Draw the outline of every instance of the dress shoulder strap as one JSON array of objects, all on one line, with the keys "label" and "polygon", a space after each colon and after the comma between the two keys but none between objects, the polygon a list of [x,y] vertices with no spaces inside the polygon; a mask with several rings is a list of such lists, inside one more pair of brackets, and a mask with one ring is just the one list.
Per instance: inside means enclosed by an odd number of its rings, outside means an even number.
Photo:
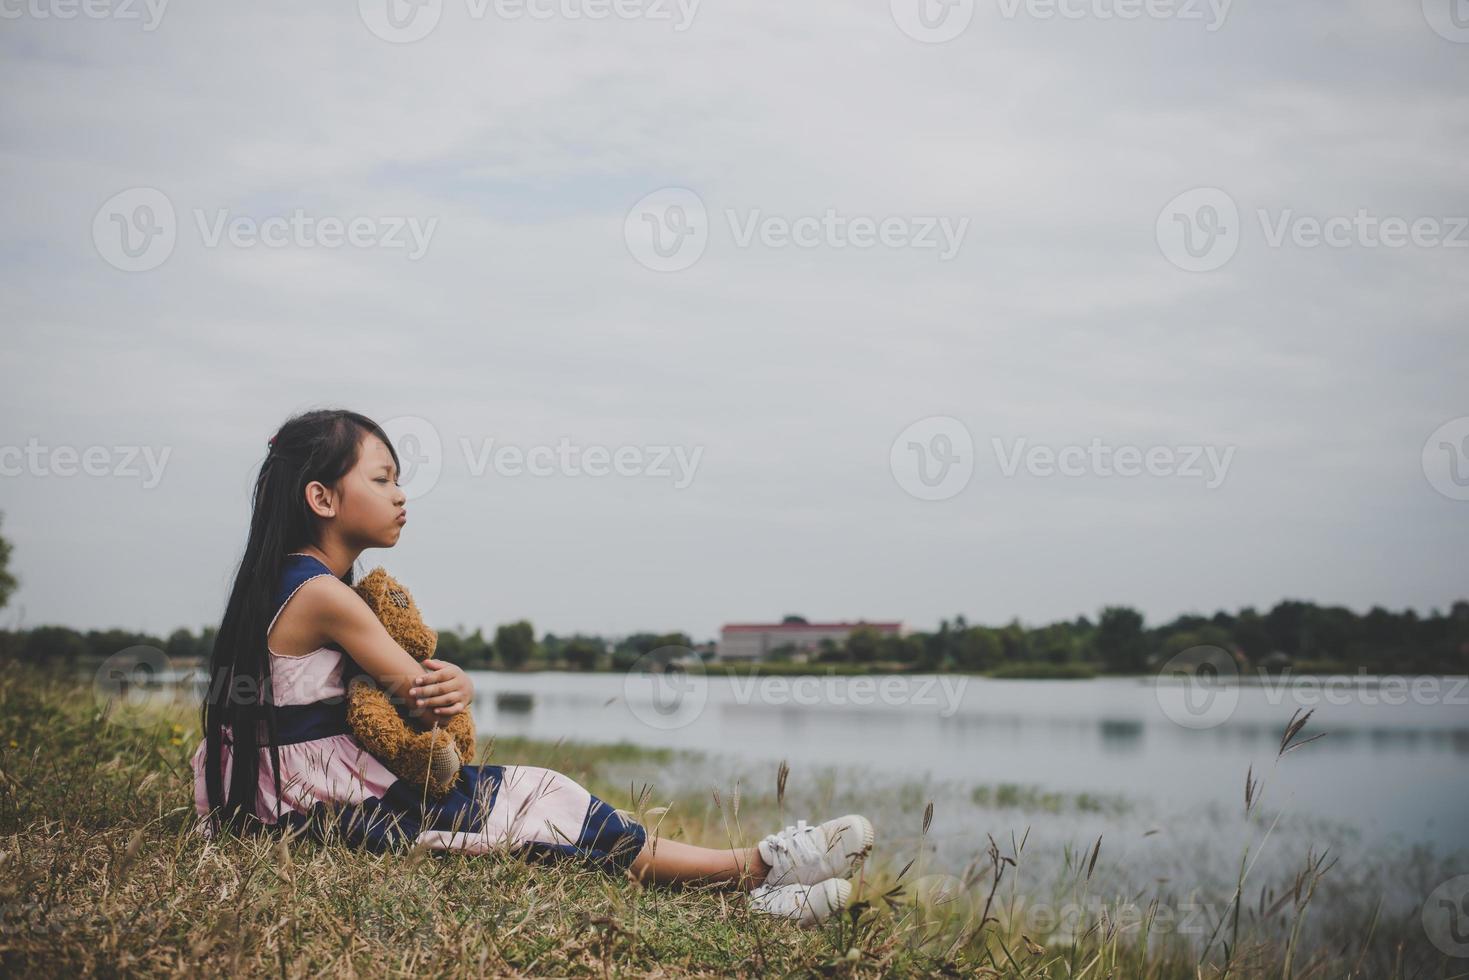
[{"label": "dress shoulder strap", "polygon": [[314,556],[293,552],[285,557],[282,572],[273,603],[273,613],[267,632],[273,627],[286,603],[305,582],[324,575],[335,577],[331,569]]}]

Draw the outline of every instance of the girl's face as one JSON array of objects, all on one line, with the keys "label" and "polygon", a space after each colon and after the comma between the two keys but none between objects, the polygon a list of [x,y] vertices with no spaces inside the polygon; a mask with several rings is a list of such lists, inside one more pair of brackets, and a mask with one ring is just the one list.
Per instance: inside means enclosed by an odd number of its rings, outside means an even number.
[{"label": "girl's face", "polygon": [[406,496],[398,484],[398,476],[389,447],[374,435],[366,433],[359,448],[359,458],[353,469],[343,476],[338,486],[338,504],[335,523],[344,539],[361,548],[387,548],[395,545],[406,521]]}]

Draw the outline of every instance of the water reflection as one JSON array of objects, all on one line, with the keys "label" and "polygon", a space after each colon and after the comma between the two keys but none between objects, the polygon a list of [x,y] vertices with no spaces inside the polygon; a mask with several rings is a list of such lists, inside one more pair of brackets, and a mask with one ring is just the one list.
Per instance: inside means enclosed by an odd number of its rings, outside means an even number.
[{"label": "water reflection", "polygon": [[1103,719],[1099,726],[1101,743],[1104,750],[1111,751],[1136,751],[1140,746],[1145,728],[1139,720]]}]

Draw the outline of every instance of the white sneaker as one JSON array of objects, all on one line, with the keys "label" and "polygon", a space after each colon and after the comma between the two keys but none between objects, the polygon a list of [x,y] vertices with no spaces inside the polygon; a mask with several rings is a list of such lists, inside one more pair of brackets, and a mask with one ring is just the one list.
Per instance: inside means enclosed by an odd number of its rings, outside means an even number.
[{"label": "white sneaker", "polygon": [[875,834],[871,824],[864,816],[850,814],[812,827],[804,819],[778,833],[768,835],[757,844],[758,852],[770,869],[764,883],[775,886],[793,883],[814,884],[833,877],[846,878],[872,849]]},{"label": "white sneaker", "polygon": [[750,906],[757,911],[793,921],[804,927],[818,924],[846,907],[851,898],[852,886],[850,882],[839,878],[829,878],[816,884],[789,884],[781,886],[762,885],[750,891]]}]

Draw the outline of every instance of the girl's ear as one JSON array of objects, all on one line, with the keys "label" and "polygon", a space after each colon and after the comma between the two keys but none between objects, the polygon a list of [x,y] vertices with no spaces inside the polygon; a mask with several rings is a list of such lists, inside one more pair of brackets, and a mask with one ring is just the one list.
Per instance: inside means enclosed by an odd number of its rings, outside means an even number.
[{"label": "girl's ear", "polygon": [[307,504],[318,517],[329,518],[334,516],[336,507],[335,497],[331,490],[319,481],[312,481],[305,486],[305,493]]}]

